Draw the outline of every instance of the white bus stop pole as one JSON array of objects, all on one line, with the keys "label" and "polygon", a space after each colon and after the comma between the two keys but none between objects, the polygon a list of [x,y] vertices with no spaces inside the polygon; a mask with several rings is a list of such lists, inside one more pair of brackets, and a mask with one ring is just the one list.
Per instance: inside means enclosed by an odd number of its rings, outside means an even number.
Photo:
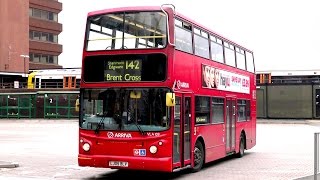
[{"label": "white bus stop pole", "polygon": [[314,136],[314,180],[317,180],[317,176],[319,168],[319,133],[315,133]]}]

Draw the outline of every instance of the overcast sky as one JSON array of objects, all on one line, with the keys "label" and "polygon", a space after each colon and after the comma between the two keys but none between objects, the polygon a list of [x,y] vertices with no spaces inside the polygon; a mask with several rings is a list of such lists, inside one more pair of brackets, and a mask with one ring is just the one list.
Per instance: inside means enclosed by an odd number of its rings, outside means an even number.
[{"label": "overcast sky", "polygon": [[59,0],[63,5],[63,10],[59,15],[59,22],[63,24],[63,31],[59,36],[59,43],[63,45],[63,52],[59,57],[59,64],[66,68],[77,67],[81,67],[82,51],[87,12],[117,7],[130,6],[159,5],[167,3],[174,4],[177,11],[235,42],[253,51],[255,56],[256,70],[260,71],[269,70],[303,70],[320,69],[320,13],[318,0],[258,0],[198,0],[194,1],[178,0],[158,0],[154,1],[148,0],[82,0],[77,2],[69,0]]}]

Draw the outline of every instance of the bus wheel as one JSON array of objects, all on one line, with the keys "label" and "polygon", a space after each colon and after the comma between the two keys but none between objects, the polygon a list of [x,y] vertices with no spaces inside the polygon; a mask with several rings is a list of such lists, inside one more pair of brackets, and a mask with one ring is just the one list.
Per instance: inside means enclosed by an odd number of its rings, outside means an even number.
[{"label": "bus wheel", "polygon": [[244,136],[241,134],[240,138],[239,151],[237,155],[238,158],[240,158],[244,156],[244,151],[245,145]]},{"label": "bus wheel", "polygon": [[204,161],[204,151],[202,143],[199,141],[197,141],[194,148],[194,166],[192,170],[192,172],[198,172],[202,168]]}]

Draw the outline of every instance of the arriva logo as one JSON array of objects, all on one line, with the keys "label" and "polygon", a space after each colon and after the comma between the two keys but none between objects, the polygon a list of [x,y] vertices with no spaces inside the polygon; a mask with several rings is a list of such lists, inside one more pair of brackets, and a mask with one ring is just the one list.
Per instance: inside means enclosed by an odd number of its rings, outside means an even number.
[{"label": "arriva logo", "polygon": [[185,88],[189,88],[189,83],[185,82],[180,82],[182,81],[178,80],[176,85],[178,89]]},{"label": "arriva logo", "polygon": [[132,137],[131,133],[115,133],[115,134],[112,132],[108,132],[107,135],[108,138],[132,138]]},{"label": "arriva logo", "polygon": [[108,132],[107,135],[108,138],[113,138],[114,136],[115,135],[111,132]]}]

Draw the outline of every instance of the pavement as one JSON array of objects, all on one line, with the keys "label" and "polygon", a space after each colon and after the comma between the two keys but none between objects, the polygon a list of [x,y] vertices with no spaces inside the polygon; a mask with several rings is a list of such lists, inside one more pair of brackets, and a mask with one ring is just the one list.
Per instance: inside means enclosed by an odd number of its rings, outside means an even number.
[{"label": "pavement", "polygon": [[264,124],[317,124],[319,123],[320,125],[320,119],[257,119],[257,123]]},{"label": "pavement", "polygon": [[[320,127],[320,119],[264,119],[260,118],[256,120],[258,124],[306,124],[318,126]],[[49,120],[50,123],[48,124],[54,124],[57,122],[64,124],[67,123],[71,123],[69,122],[75,123],[79,121],[76,119],[65,119],[61,120],[57,119],[0,119],[0,121],[15,122],[20,122],[22,121],[26,123],[32,122],[36,124],[39,123],[46,122],[47,124]],[[19,167],[19,164],[16,162],[12,162],[4,161],[0,159],[0,168],[15,168]],[[302,179],[313,179],[314,177],[315,176],[311,176],[307,177],[303,177]],[[318,179],[320,180],[320,178],[318,174]]]}]

